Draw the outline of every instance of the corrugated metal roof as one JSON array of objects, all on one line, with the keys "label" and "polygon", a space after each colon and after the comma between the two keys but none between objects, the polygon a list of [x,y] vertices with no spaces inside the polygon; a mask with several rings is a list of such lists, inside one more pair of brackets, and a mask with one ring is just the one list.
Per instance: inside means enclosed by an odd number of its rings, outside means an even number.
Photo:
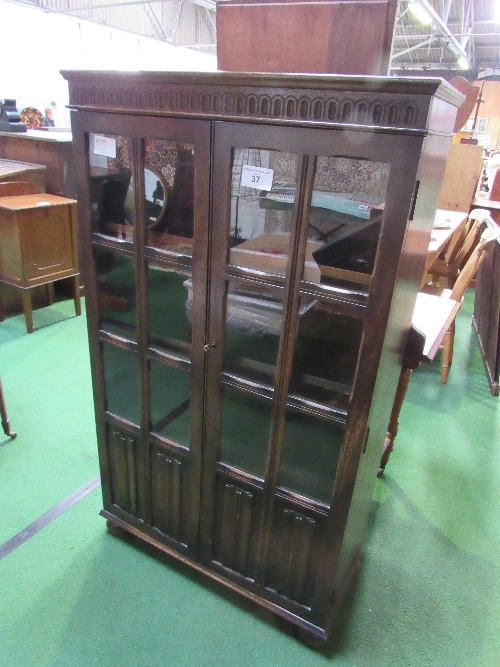
[{"label": "corrugated metal roof", "polygon": [[[459,69],[458,59],[461,54],[466,57],[473,71],[477,72],[488,67],[500,67],[500,23],[495,21],[495,0],[414,0],[425,8],[431,7],[444,26],[438,20],[434,20],[431,25],[423,25],[412,13],[409,0],[402,0],[399,7],[399,15],[395,32],[393,59],[393,66],[414,69]],[[463,54],[454,46],[462,46]]]}]

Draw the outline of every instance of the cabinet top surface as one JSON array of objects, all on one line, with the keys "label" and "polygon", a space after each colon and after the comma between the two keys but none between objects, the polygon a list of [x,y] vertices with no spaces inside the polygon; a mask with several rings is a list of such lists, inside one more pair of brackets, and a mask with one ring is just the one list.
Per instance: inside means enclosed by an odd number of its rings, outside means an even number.
[{"label": "cabinet top surface", "polygon": [[72,135],[70,129],[61,129],[57,128],[55,131],[45,130],[28,130],[25,132],[0,132],[0,137],[5,137],[11,139],[15,139],[32,140],[56,143],[71,143],[72,139]]},{"label": "cabinet top surface", "polygon": [[463,95],[447,82],[437,77],[396,77],[322,74],[312,73],[258,73],[236,72],[200,72],[144,71],[138,72],[75,70],[61,70],[62,77],[75,84],[112,82],[125,85],[130,84],[148,83],[160,85],[173,84],[187,84],[203,86],[246,86],[295,89],[315,89],[346,90],[401,94],[438,95],[459,106],[463,100]]},{"label": "cabinet top surface", "polygon": [[0,178],[33,171],[45,172],[47,168],[45,165],[41,165],[30,163],[4,159],[0,159]]},{"label": "cabinet top surface", "polygon": [[0,210],[5,209],[13,211],[36,208],[42,208],[52,206],[61,205],[76,204],[75,200],[45,193],[39,193],[35,194],[31,194],[3,197],[0,198]]},{"label": "cabinet top surface", "polygon": [[318,74],[247,73],[229,72],[137,72],[66,70],[61,73],[69,82],[70,108],[78,110],[217,120],[271,124],[323,127],[327,128],[348,126],[366,131],[380,130],[392,133],[407,132],[420,134],[431,132],[450,134],[455,120],[456,108],[462,104],[464,96],[440,78],[357,76]]}]

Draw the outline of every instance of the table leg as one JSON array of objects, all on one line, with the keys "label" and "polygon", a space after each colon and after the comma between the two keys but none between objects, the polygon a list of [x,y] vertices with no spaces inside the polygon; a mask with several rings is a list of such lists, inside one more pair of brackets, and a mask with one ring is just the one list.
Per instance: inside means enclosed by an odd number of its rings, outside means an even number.
[{"label": "table leg", "polygon": [[55,298],[54,287],[54,283],[48,283],[45,285],[45,289],[48,305],[50,306],[54,304]]},{"label": "table leg", "polygon": [[81,315],[80,289],[79,279],[79,275],[75,275],[73,281],[73,297],[75,305],[75,311],[77,316]]},{"label": "table leg", "polygon": [[378,477],[382,477],[384,473],[385,467],[393,450],[394,442],[398,432],[399,422],[399,417],[407,391],[412,373],[412,369],[403,369],[400,374],[388,428],[378,472]]},{"label": "table leg", "polygon": [[33,319],[32,310],[31,291],[28,289],[23,289],[22,294],[23,308],[26,322],[27,332],[32,334],[33,330]]},{"label": "table leg", "polygon": [[0,407],[1,421],[3,430],[6,435],[13,439],[18,435],[10,429],[10,423],[8,418],[3,390],[2,384],[0,378]]}]

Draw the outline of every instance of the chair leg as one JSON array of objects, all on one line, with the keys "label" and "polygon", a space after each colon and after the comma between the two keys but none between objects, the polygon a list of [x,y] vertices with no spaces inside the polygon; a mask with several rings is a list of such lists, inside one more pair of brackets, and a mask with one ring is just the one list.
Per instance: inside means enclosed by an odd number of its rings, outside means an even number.
[{"label": "chair leg", "polygon": [[394,446],[394,441],[397,435],[399,427],[399,417],[408,388],[412,373],[412,369],[402,369],[399,379],[389,423],[388,429],[384,444],[383,452],[379,466],[378,477],[382,477],[387,463]]},{"label": "chair leg", "polygon": [[22,297],[23,307],[26,323],[27,330],[28,334],[33,332],[33,321],[32,308],[31,293],[29,289],[22,289]]},{"label": "chair leg", "polygon": [[450,327],[451,333],[450,349],[449,354],[449,366],[451,366],[453,359],[454,342],[455,332],[455,320],[454,320]]},{"label": "chair leg", "polygon": [[2,384],[0,378],[0,407],[1,421],[3,430],[6,435],[13,439],[17,437],[17,434],[10,429],[10,422],[8,418]]},{"label": "chair leg", "polygon": [[454,327],[454,322],[448,330],[445,336],[444,341],[443,353],[442,368],[442,382],[443,384],[447,383],[449,368],[451,364],[452,357],[453,351]]},{"label": "chair leg", "polygon": [[81,311],[80,290],[79,277],[77,274],[73,279],[73,296],[75,307],[75,311],[77,316],[81,316]]}]

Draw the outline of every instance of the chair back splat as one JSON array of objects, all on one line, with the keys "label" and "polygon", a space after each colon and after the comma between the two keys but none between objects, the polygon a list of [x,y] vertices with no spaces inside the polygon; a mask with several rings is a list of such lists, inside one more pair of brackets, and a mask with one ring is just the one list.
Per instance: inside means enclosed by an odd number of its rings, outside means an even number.
[{"label": "chair back splat", "polygon": [[481,224],[489,215],[489,211],[485,209],[475,209],[470,214],[462,232],[456,239],[451,241],[447,249],[433,264],[429,270],[429,275],[431,280],[431,284],[438,285],[440,278],[446,279],[447,287],[451,289],[455,281],[466,262],[478,240],[479,232]]},{"label": "chair back splat", "polygon": [[487,228],[482,234],[478,243],[457,278],[450,294],[450,298],[458,301],[462,299],[464,293],[471,281],[473,279],[486,256],[487,251],[500,236],[500,227],[498,228]]}]

